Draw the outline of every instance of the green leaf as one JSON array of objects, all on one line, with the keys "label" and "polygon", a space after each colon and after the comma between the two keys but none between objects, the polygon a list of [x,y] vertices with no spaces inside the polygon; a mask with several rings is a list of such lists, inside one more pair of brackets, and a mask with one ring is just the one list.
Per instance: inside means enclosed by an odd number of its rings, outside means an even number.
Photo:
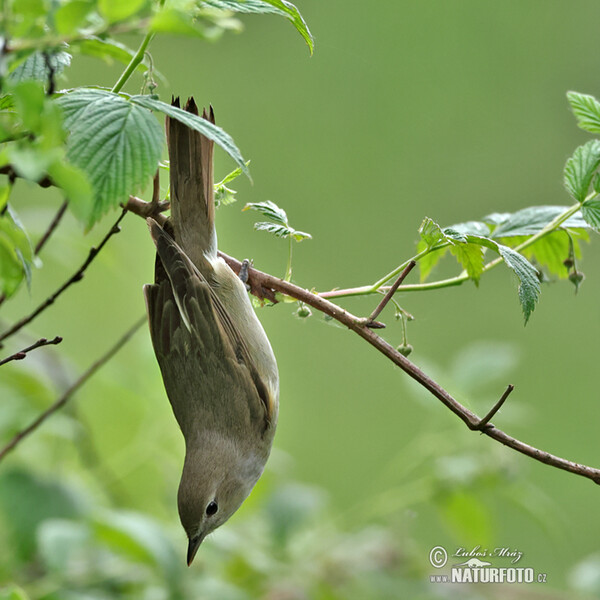
[{"label": "green leaf", "polygon": [[113,23],[119,21],[123,21],[139,12],[146,5],[146,0],[98,0],[98,6],[99,10],[109,23]]},{"label": "green leaf", "polygon": [[586,222],[597,232],[600,232],[600,199],[598,198],[588,200],[584,201],[582,205],[581,213]]},{"label": "green leaf", "polygon": [[83,223],[87,223],[94,208],[94,191],[84,172],[80,169],[68,163],[64,160],[59,160],[49,165],[47,172],[55,185],[62,189],[66,197],[69,201],[69,208],[74,215]]},{"label": "green leaf", "polygon": [[[216,184],[215,183],[215,187],[227,184],[239,177],[243,172],[241,167],[238,167],[227,175],[226,174],[225,178]],[[246,167],[249,167],[250,161],[246,161]]]},{"label": "green leaf", "polygon": [[[8,205],[0,218],[0,288],[3,294],[9,297],[15,293],[24,278],[29,286],[31,279],[31,268],[33,260],[33,250],[28,236],[14,211]],[[7,197],[6,187],[1,192],[3,197]]]},{"label": "green leaf", "polygon": [[165,33],[179,35],[187,35],[204,39],[208,37],[207,32],[204,28],[199,26],[186,12],[170,7],[159,10],[153,17],[150,26],[151,31],[157,33]]},{"label": "green leaf", "polygon": [[540,283],[537,270],[525,257],[509,247],[498,243],[488,238],[475,236],[468,236],[469,243],[477,243],[496,251],[502,258],[507,266],[512,269],[519,279],[518,293],[526,323],[534,310],[540,294]]},{"label": "green leaf", "polygon": [[263,201],[265,202],[251,203],[247,203],[242,210],[244,211],[249,210],[253,210],[258,212],[275,223],[288,227],[288,220],[286,212],[271,201]]},{"label": "green leaf", "polygon": [[[104,39],[96,37],[89,37],[73,45],[73,49],[85,55],[99,58],[110,64],[114,60],[124,64],[129,64],[135,53],[134,51],[123,44],[109,38]],[[137,70],[144,71],[148,68],[144,61],[137,66]]]},{"label": "green leaf", "polygon": [[228,153],[240,167],[245,174],[249,176],[249,172],[245,162],[239,150],[230,135],[226,133],[223,129],[215,125],[209,121],[179,108],[163,102],[149,95],[131,96],[131,102],[151,110],[160,112],[176,120],[201,133],[212,140]]},{"label": "green leaf", "polygon": [[571,158],[569,158],[566,164],[564,174],[564,183],[567,189],[573,198],[579,202],[583,202],[587,195],[593,177],[600,163],[600,141],[596,140],[592,140],[587,143],[577,148]]},{"label": "green leaf", "polygon": [[446,241],[445,236],[441,228],[438,224],[428,217],[426,217],[421,224],[418,231],[420,235],[421,239],[424,243],[426,248],[430,249],[441,243]]},{"label": "green leaf", "polygon": [[[523,209],[514,213],[496,213],[484,217],[485,222],[495,225],[491,237],[495,239],[522,236],[531,236],[536,234],[543,229],[557,217],[569,209],[567,206],[535,206]],[[561,225],[561,228],[568,229],[575,229],[585,228],[589,227],[578,212]]]},{"label": "green leaf", "polygon": [[88,16],[93,9],[95,4],[93,0],[71,0],[60,5],[54,13],[53,21],[56,32],[61,35],[67,36],[76,32],[85,22]]},{"label": "green leaf", "polygon": [[580,128],[591,133],[600,134],[600,104],[593,96],[578,93],[570,90],[567,94],[567,98],[571,106],[573,112],[577,119],[578,125]]},{"label": "green leaf", "polygon": [[284,210],[271,201],[254,203],[249,203],[241,210],[253,210],[258,212],[273,222],[259,222],[254,225],[255,230],[260,231],[266,231],[273,234],[277,237],[284,238],[292,237],[299,242],[305,239],[312,239],[312,236],[308,233],[296,230],[289,225],[287,215]]},{"label": "green leaf", "polygon": [[70,131],[67,143],[67,157],[70,163],[79,168],[85,173],[94,190],[95,202],[84,222],[89,227],[108,210],[117,206],[144,185],[156,172],[164,141],[163,132],[153,115],[138,103],[130,101],[122,96],[98,89],[80,89],[63,96],[57,99],[65,115],[65,126]]},{"label": "green leaf", "polygon": [[427,216],[418,229],[421,239],[417,247],[419,253],[425,250],[430,250],[438,245],[445,244],[439,248],[425,255],[419,260],[420,280],[424,282],[435,266],[447,252],[448,246],[445,236],[440,226]]},{"label": "green leaf", "polygon": [[270,222],[258,222],[254,224],[255,230],[260,231],[265,231],[273,234],[277,237],[282,238],[287,238],[291,232],[289,228],[284,225],[274,223]]},{"label": "green leaf", "polygon": [[[572,240],[574,254],[576,258],[580,258],[581,254],[580,241],[589,241],[588,230],[580,229],[563,230],[555,231],[544,236],[521,252],[529,260],[535,260],[537,264],[545,268],[552,274],[562,279],[566,279],[569,274],[569,270],[565,267],[564,262],[569,256],[570,250],[570,240]],[[518,238],[509,238],[511,244],[518,245],[528,239],[527,237]]]},{"label": "green leaf", "polygon": [[525,319],[526,323],[534,309],[539,297],[540,291],[540,284],[537,271],[525,257],[506,246],[498,244],[498,251],[506,263],[515,273],[519,280],[518,292]]},{"label": "green leaf", "polygon": [[10,83],[19,83],[24,81],[33,80],[46,81],[49,76],[49,72],[48,63],[54,71],[55,76],[59,74],[70,65],[71,55],[63,51],[58,51],[48,55],[48,62],[43,53],[39,52],[33,53],[10,73],[9,77]]},{"label": "green leaf", "polygon": [[478,244],[466,243],[457,243],[450,246],[450,251],[457,259],[469,277],[477,284],[483,271],[484,261],[484,254],[482,246]]},{"label": "green leaf", "polygon": [[311,54],[314,52],[314,40],[305,21],[295,5],[285,0],[206,0],[200,3],[201,7],[212,7],[223,10],[227,10],[239,13],[269,13],[279,15],[285,17],[292,22],[294,26],[304,39],[308,46]]},{"label": "green leaf", "polygon": [[310,53],[312,54],[314,50],[314,40],[310,32],[306,23],[301,14],[294,4],[285,0],[265,0],[265,2],[277,8],[286,13],[289,19],[308,45]]}]

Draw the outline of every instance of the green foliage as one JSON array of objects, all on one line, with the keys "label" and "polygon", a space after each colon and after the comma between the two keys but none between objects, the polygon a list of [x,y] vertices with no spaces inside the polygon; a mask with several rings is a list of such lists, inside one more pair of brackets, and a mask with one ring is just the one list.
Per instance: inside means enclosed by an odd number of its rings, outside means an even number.
[{"label": "green foliage", "polygon": [[[227,187],[227,184],[239,177],[243,172],[241,167],[238,168],[229,173],[224,179],[214,185],[215,191],[214,200],[215,198],[215,204],[217,208],[222,205],[225,206],[232,204],[237,200],[235,196],[237,192]],[[247,168],[251,161],[247,161],[245,164],[246,168]]]},{"label": "green foliage", "polygon": [[567,93],[567,98],[571,106],[573,112],[577,119],[577,123],[580,128],[591,133],[600,134],[600,103],[592,96],[571,91]]},{"label": "green foliage", "polygon": [[[509,247],[499,243],[490,237],[483,236],[469,232],[475,231],[480,232],[486,227],[485,223],[470,222],[442,229],[437,223],[426,217],[419,230],[421,240],[418,246],[419,253],[426,253],[424,257],[420,258],[422,280],[426,278],[433,267],[442,258],[444,251],[449,250],[454,255],[470,279],[477,283],[484,269],[484,247],[497,252],[508,267],[512,269],[519,279],[518,292],[526,323],[534,309],[540,293],[540,285],[537,270],[528,261],[525,257]],[[487,227],[488,233],[492,233],[491,227]]]},{"label": "green foliage", "polygon": [[586,198],[593,178],[600,164],[600,140],[593,140],[577,148],[572,156],[566,163],[564,177],[565,186],[573,198],[579,202],[583,202]]},{"label": "green foliage", "polygon": [[311,54],[314,52],[314,40],[305,21],[296,6],[286,0],[205,0],[199,3],[204,6],[241,13],[272,13],[288,18],[303,38],[308,46]]},{"label": "green foliage", "polygon": [[256,203],[248,203],[243,209],[244,211],[249,210],[257,211],[266,218],[269,219],[269,222],[257,222],[254,226],[257,231],[266,231],[280,238],[292,238],[299,242],[305,239],[310,239],[313,237],[308,233],[296,230],[289,225],[288,218],[286,212],[271,201],[265,201]]},{"label": "green foliage", "polygon": [[[0,292],[9,298],[18,288],[24,277],[30,282],[31,274],[31,267],[33,260],[33,252],[28,236],[12,211],[8,208],[0,216]],[[3,195],[8,193],[8,188],[6,187],[0,191]]]},{"label": "green foliage", "polygon": [[65,116],[65,127],[70,131],[67,143],[67,157],[71,163],[82,170],[88,178],[94,191],[94,202],[87,206],[79,203],[72,206],[77,216],[89,227],[110,209],[116,207],[142,188],[156,172],[164,141],[162,129],[150,111],[122,96],[98,89],[80,89],[62,96],[57,100]]},{"label": "green foliage", "polygon": [[239,150],[231,137],[221,128],[215,125],[209,121],[179,108],[163,102],[153,96],[145,95],[131,96],[131,103],[147,108],[151,110],[160,112],[174,119],[201,133],[222,147],[237,163],[244,173],[249,174],[246,164]]}]

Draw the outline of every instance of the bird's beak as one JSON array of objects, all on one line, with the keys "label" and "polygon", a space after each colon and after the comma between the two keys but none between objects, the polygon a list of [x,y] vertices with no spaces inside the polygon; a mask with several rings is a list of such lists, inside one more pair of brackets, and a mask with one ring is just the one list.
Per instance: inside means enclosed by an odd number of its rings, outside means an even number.
[{"label": "bird's beak", "polygon": [[188,549],[187,556],[187,562],[188,568],[192,563],[194,558],[200,546],[204,536],[199,535],[189,539]]}]

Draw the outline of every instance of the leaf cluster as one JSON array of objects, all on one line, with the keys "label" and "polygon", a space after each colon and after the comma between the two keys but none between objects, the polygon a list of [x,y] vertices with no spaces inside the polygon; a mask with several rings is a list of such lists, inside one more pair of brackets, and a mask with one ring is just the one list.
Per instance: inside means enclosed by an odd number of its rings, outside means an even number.
[{"label": "leaf cluster", "polygon": [[[164,133],[155,116],[169,116],[204,134],[225,150],[239,166],[240,171],[248,175],[247,165],[231,136],[215,124],[160,100],[158,96],[144,93],[155,89],[153,63],[145,48],[156,34],[191,35],[204,39],[214,39],[227,30],[241,28],[234,15],[250,13],[274,14],[289,19],[313,51],[313,39],[298,9],[287,0],[237,0],[215,1],[186,0],[66,0],[59,2],[48,0],[8,0],[3,5],[3,36],[0,48],[0,171],[8,176],[0,185],[2,203],[0,221],[0,294],[10,296],[29,275],[33,264],[31,245],[9,202],[14,177],[59,187],[69,201],[69,209],[88,230],[104,215],[147,186],[156,172],[164,147]],[[57,90],[57,83],[78,55],[88,55],[110,63],[117,61],[127,66],[112,90],[93,87]],[[124,94],[120,89],[136,71],[144,71],[145,81],[141,94]],[[130,32],[146,34],[142,44],[136,52],[117,39],[117,35]],[[217,190],[217,201],[226,204],[236,194],[223,183]]]}]

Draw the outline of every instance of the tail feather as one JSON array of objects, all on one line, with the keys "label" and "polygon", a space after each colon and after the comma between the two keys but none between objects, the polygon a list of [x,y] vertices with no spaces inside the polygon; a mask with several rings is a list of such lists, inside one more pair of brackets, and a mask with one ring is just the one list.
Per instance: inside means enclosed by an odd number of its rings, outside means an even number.
[{"label": "tail feather", "polygon": [[[213,142],[203,135],[174,119],[167,117],[166,123],[170,164],[170,178],[171,214],[173,222],[175,240],[200,271],[206,276],[210,276],[212,268],[207,257],[215,257],[217,249],[214,222]],[[193,115],[198,115],[198,108],[191,97],[184,108]],[[209,113],[204,110],[203,117],[214,124],[214,113],[211,106]],[[174,99],[172,104],[179,107],[179,99]]]}]

